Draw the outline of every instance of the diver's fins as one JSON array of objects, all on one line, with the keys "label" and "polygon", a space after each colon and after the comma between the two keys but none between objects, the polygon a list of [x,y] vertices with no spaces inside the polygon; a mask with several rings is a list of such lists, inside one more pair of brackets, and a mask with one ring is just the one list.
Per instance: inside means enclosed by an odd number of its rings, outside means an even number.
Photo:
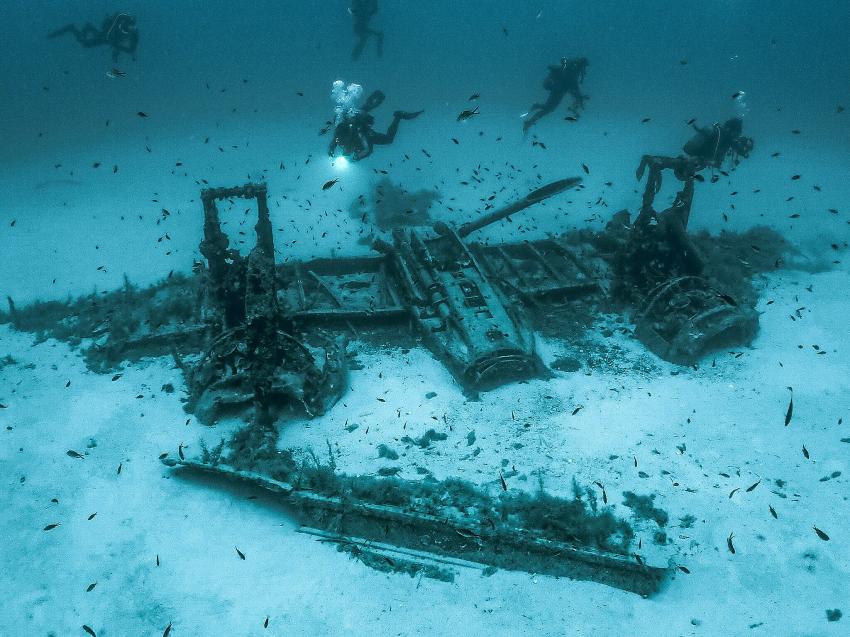
[{"label": "diver's fins", "polygon": [[74,31],[74,25],[71,24],[50,32],[46,36],[48,39],[55,38]]},{"label": "diver's fins", "polygon": [[366,99],[362,108],[363,111],[370,111],[376,108],[382,104],[385,98],[385,94],[381,90],[376,90],[369,95]]},{"label": "diver's fins", "polygon": [[394,118],[405,120],[410,120],[414,119],[420,115],[425,111],[421,110],[416,112],[394,111]]}]

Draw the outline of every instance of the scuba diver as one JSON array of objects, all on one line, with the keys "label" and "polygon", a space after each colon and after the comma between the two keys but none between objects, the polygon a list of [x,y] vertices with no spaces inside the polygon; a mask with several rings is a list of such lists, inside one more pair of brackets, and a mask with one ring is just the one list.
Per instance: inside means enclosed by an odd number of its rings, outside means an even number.
[{"label": "scuba diver", "polygon": [[692,126],[697,133],[684,145],[683,150],[686,155],[697,160],[703,166],[720,167],[727,156],[731,157],[733,166],[737,166],[740,162],[740,157],[747,158],[753,147],[753,139],[742,135],[743,127],[743,119],[739,117],[732,117],[722,124],[716,123],[711,127],[700,128],[693,122]]},{"label": "scuba diver", "polygon": [[393,142],[401,120],[411,120],[419,116],[423,111],[414,112],[394,111],[393,120],[386,133],[380,133],[373,130],[374,118],[370,112],[382,104],[385,98],[385,94],[378,89],[369,95],[362,107],[358,108],[357,103],[362,95],[363,90],[361,86],[356,84],[345,85],[340,79],[333,83],[332,98],[337,102],[333,136],[328,152],[329,156],[333,157],[339,147],[342,151],[342,155],[353,161],[358,161],[372,154],[374,145],[387,145]]},{"label": "scuba diver", "polygon": [[108,45],[112,50],[112,59],[116,63],[121,53],[129,53],[135,61],[135,53],[137,48],[139,36],[135,17],[123,12],[105,16],[99,29],[91,23],[86,23],[81,29],[72,24],[67,25],[48,34],[47,38],[55,38],[70,32],[80,44],[86,48]]},{"label": "scuba diver", "polygon": [[[752,138],[743,136],[743,117],[733,117],[722,124],[716,123],[711,127],[701,128],[692,123],[696,133],[683,147],[684,154],[675,157],[644,155],[641,160],[636,172],[637,180],[642,179],[644,173],[648,167],[649,172],[641,209],[635,224],[647,224],[657,216],[652,207],[655,195],[659,192],[662,184],[662,171],[666,169],[672,170],[677,180],[685,183],[685,189],[678,194],[684,198],[682,202],[689,214],[693,193],[693,182],[699,172],[706,168],[720,168],[728,157],[731,161],[733,167],[737,167],[742,158],[747,158],[755,146]],[[687,213],[684,218],[687,225]]]},{"label": "scuba diver", "polygon": [[369,25],[370,20],[378,11],[378,5],[377,0],[352,0],[349,11],[353,19],[353,26],[354,34],[358,39],[352,52],[351,59],[356,61],[360,57],[370,37],[375,36],[377,44],[377,53],[378,57],[382,57],[383,51],[383,32],[372,29]]},{"label": "scuba diver", "polygon": [[543,83],[543,88],[549,92],[549,96],[544,104],[534,103],[525,116],[531,115],[523,124],[524,133],[540,119],[555,110],[567,93],[573,97],[573,103],[569,110],[578,116],[578,110],[584,108],[584,101],[588,96],[582,94],[580,85],[584,80],[587,67],[589,63],[586,57],[572,59],[562,58],[559,65],[549,65],[549,74]]}]

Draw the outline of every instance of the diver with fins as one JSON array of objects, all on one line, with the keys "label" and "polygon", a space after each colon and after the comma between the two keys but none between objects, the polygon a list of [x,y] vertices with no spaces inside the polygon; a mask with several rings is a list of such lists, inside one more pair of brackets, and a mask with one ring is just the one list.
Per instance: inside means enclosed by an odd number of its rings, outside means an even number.
[{"label": "diver with fins", "polygon": [[56,38],[70,33],[84,49],[107,45],[112,49],[112,59],[116,63],[121,53],[129,53],[134,61],[139,39],[139,33],[135,17],[127,13],[121,12],[105,16],[99,28],[89,22],[79,29],[75,24],[70,24],[48,33],[47,38]]},{"label": "diver with fins", "polygon": [[353,161],[358,161],[372,155],[374,145],[388,145],[393,143],[401,121],[416,119],[423,111],[412,112],[394,111],[392,122],[385,133],[376,132],[373,127],[375,121],[371,111],[381,105],[386,95],[378,89],[369,95],[361,107],[356,106],[363,92],[362,86],[355,84],[346,85],[339,79],[334,83],[331,95],[336,102],[333,137],[329,147],[328,153],[332,158],[340,148],[342,155]]},{"label": "diver with fins", "polygon": [[353,19],[353,26],[354,34],[357,39],[351,57],[352,60],[358,60],[365,48],[370,37],[375,37],[377,45],[377,53],[378,57],[382,57],[383,51],[383,41],[384,35],[382,31],[375,30],[368,25],[374,15],[378,13],[378,4],[377,0],[352,0],[349,11]]},{"label": "diver with fins", "polygon": [[527,117],[523,124],[523,132],[525,133],[538,121],[543,117],[554,111],[566,95],[570,94],[573,98],[573,103],[569,110],[577,117],[579,109],[584,109],[584,100],[589,97],[581,93],[581,85],[584,80],[589,61],[584,57],[570,59],[562,58],[559,65],[550,65],[548,75],[543,83],[543,88],[550,93],[545,103],[534,103],[529,110],[523,117]]},{"label": "diver with fins", "polygon": [[[666,169],[672,171],[677,180],[684,182],[685,188],[679,195],[684,198],[688,212],[693,195],[693,180],[704,181],[703,177],[698,173],[706,168],[719,169],[728,157],[735,168],[743,158],[747,158],[754,147],[753,139],[743,135],[743,117],[737,116],[729,119],[722,124],[716,123],[710,127],[699,127],[694,122],[690,122],[696,133],[683,147],[683,154],[675,157],[648,155],[643,155],[636,171],[636,178],[640,181],[647,169],[649,170],[640,213],[636,223],[647,224],[657,216],[652,207],[655,196],[660,190],[662,183],[662,171]],[[687,223],[687,215],[685,215],[685,226]]]}]

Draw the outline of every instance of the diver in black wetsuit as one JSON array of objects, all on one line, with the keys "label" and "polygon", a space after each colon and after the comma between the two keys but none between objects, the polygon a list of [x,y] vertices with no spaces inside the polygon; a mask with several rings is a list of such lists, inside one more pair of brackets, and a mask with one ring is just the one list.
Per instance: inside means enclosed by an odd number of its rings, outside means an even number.
[{"label": "diver in black wetsuit", "polygon": [[[739,117],[734,117],[721,124],[717,123],[710,127],[701,128],[692,124],[697,133],[683,147],[684,154],[675,157],[643,155],[635,175],[638,180],[642,179],[644,172],[649,169],[642,205],[636,224],[647,224],[658,217],[652,207],[655,195],[659,192],[662,184],[662,171],[666,169],[672,170],[677,180],[684,182],[685,187],[679,194],[677,200],[681,199],[681,206],[689,213],[693,195],[693,182],[699,172],[706,168],[719,168],[729,156],[733,166],[737,166],[742,158],[747,158],[754,147],[753,138],[743,136],[743,120]],[[684,214],[684,225],[687,225],[688,215]]]},{"label": "diver in black wetsuit", "polygon": [[112,50],[112,59],[116,63],[121,53],[129,53],[134,61],[139,38],[138,30],[135,18],[127,13],[116,13],[105,17],[99,29],[91,23],[86,23],[81,29],[72,24],[67,25],[48,34],[47,38],[55,38],[70,32],[80,44],[86,48],[108,45]]},{"label": "diver in black wetsuit", "polygon": [[341,115],[336,125],[328,152],[329,156],[333,157],[338,147],[342,150],[342,154],[354,162],[369,156],[373,151],[373,145],[387,145],[393,142],[401,120],[410,120],[419,116],[423,111],[414,112],[394,111],[393,120],[386,133],[380,133],[373,130],[374,118],[369,111],[375,109],[383,102],[385,97],[384,93],[378,90],[370,95],[361,109],[353,109]]},{"label": "diver in black wetsuit", "polygon": [[352,14],[354,34],[358,38],[351,55],[352,60],[357,60],[362,53],[370,37],[375,36],[377,43],[377,51],[378,57],[382,57],[383,49],[383,32],[372,29],[369,25],[370,20],[378,11],[378,5],[377,0],[352,0],[349,12]]},{"label": "diver in black wetsuit", "polygon": [[753,147],[753,139],[742,135],[743,121],[740,117],[734,117],[721,124],[717,123],[710,127],[699,128],[694,122],[693,127],[697,132],[684,146],[683,150],[687,156],[694,159],[704,166],[719,167],[727,156],[731,156],[734,166],[740,162],[739,157],[747,158]]},{"label": "diver in black wetsuit", "polygon": [[567,93],[573,96],[573,103],[570,110],[577,115],[579,109],[584,109],[584,101],[588,96],[582,94],[580,85],[584,81],[586,70],[589,63],[585,57],[571,59],[562,58],[560,65],[549,65],[549,73],[542,86],[549,92],[549,96],[544,104],[536,103],[529,109],[529,116],[523,125],[524,133],[540,119],[555,110]]}]

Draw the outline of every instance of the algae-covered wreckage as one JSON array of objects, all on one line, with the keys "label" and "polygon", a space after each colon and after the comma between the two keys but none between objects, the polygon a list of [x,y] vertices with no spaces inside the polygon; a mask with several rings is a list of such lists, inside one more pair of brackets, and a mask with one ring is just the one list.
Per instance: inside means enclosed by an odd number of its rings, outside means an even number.
[{"label": "algae-covered wreckage", "polygon": [[[65,303],[50,302],[17,309],[11,299],[5,319],[18,328],[61,338],[82,347],[90,368],[104,372],[146,356],[170,355],[185,375],[185,408],[206,424],[231,413],[248,413],[248,426],[231,441],[196,460],[164,458],[169,466],[253,484],[286,501],[307,524],[362,558],[376,547],[404,547],[406,557],[380,557],[412,573],[409,557],[424,553],[467,562],[600,581],[648,596],[660,589],[668,565],[650,564],[631,548],[631,526],[582,497],[579,488],[573,500],[506,490],[496,495],[461,480],[403,480],[393,477],[347,476],[337,472],[332,459],[326,464],[278,448],[277,417],[294,408],[311,417],[321,415],[337,401],[347,385],[346,335],[413,333],[431,349],[469,394],[530,377],[551,374],[535,351],[534,332],[541,329],[569,334],[576,325],[593,329],[586,317],[605,309],[632,315],[635,336],[659,357],[684,365],[694,365],[712,349],[748,343],[757,330],[756,296],[748,282],[754,273],[779,266],[779,259],[729,267],[730,253],[750,243],[746,237],[689,236],[686,227],[691,197],[679,197],[673,207],[656,215],[647,202],[634,224],[625,210],[614,215],[604,232],[581,230],[534,241],[490,245],[469,240],[473,232],[565,191],[582,187],[579,177],[557,181],[461,227],[436,222],[431,233],[421,228],[399,229],[374,243],[373,255],[277,264],[265,184],[203,190],[204,236],[199,249],[207,262],[197,264],[192,276],[170,275],[162,283],[141,291],[128,283],[120,290]],[[222,226],[216,201],[253,198],[257,204],[256,244],[247,256],[232,248]],[[785,244],[776,241],[779,256]]]}]

